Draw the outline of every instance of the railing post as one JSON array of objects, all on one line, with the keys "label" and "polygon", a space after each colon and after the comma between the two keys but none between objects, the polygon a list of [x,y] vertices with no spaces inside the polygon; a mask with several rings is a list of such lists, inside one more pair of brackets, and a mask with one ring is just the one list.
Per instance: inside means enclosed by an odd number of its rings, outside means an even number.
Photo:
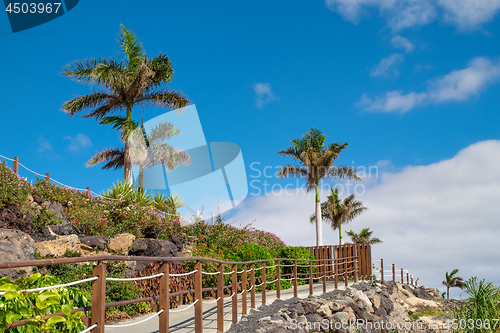
[{"label": "railing post", "polygon": [[255,299],[255,266],[253,262],[250,267],[251,267],[250,277],[251,291],[251,308],[254,309],[256,308]]},{"label": "railing post", "polygon": [[356,255],[354,258],[354,283],[357,283],[358,273],[358,258]]},{"label": "railing post", "polygon": [[232,321],[233,323],[237,323],[238,319],[237,306],[237,265],[233,265],[232,268],[232,317]]},{"label": "railing post", "polygon": [[326,258],[324,258],[323,261],[323,267],[322,265],[323,269],[323,277],[322,281],[323,285],[323,294],[327,293],[326,292]]},{"label": "railing post", "polygon": [[334,267],[334,286],[337,291],[338,287],[338,260],[334,259],[334,263],[333,261]]},{"label": "railing post", "polygon": [[94,266],[93,271],[93,277],[97,276],[99,279],[92,281],[92,310],[91,325],[97,324],[97,327],[93,329],[92,333],[104,333],[105,315],[105,306],[106,284],[106,266],[100,262],[98,262],[98,265]]},{"label": "railing post", "polygon": [[218,268],[219,273],[217,277],[217,295],[218,299],[217,304],[217,332],[223,332],[224,330],[224,315],[223,311],[224,303],[224,265],[220,264]]},{"label": "railing post", "polygon": [[348,259],[346,257],[344,260],[344,279],[346,289],[348,286],[348,275],[347,266],[348,268],[347,263]]},{"label": "railing post", "polygon": [[159,333],[169,333],[169,310],[170,306],[169,299],[170,288],[169,285],[169,263],[164,262],[160,269],[160,273],[164,274],[160,277],[159,286],[159,308],[164,310],[159,316]]},{"label": "railing post", "polygon": [[407,284],[409,284],[409,274],[407,271]]},{"label": "railing post", "polygon": [[276,284],[276,295],[277,299],[280,299],[280,278],[281,280],[280,271],[280,262],[278,259],[276,270],[276,275],[277,279]]},{"label": "railing post", "polygon": [[262,304],[266,304],[266,262],[262,262],[262,266],[261,279],[263,284],[262,287]]},{"label": "railing post", "polygon": [[242,315],[245,316],[247,315],[247,268],[245,263],[242,268],[243,271],[242,276]]},{"label": "railing post", "polygon": [[392,269],[393,281],[395,281],[395,264],[392,264]]},{"label": "railing post", "polygon": [[384,279],[384,271],[383,267],[384,267],[383,263],[383,259],[381,259],[381,280],[383,283]]},{"label": "railing post", "polygon": [[312,295],[313,295],[313,269],[312,265],[313,265],[312,261],[310,262],[309,263],[309,294]]},{"label": "railing post", "polygon": [[50,183],[50,173],[46,173],[46,182],[49,183]]},{"label": "railing post", "polygon": [[411,274],[411,285],[413,285],[413,276]]},{"label": "railing post", "polygon": [[403,276],[404,272],[403,274],[403,268],[401,268],[401,283],[404,283]]},{"label": "railing post", "polygon": [[293,274],[294,278],[293,286],[294,288],[294,297],[297,297],[297,277],[298,273],[297,268],[297,260],[294,260]]},{"label": "railing post", "polygon": [[17,175],[18,175],[19,162],[19,158],[18,157],[14,157],[13,168],[14,173]]},{"label": "railing post", "polygon": [[195,298],[196,304],[194,305],[195,309],[194,308],[195,314],[195,333],[202,333],[203,329],[203,313],[202,304],[203,306],[202,299],[202,263],[199,261],[195,264],[194,269],[197,270],[194,275],[195,281],[194,280]]}]

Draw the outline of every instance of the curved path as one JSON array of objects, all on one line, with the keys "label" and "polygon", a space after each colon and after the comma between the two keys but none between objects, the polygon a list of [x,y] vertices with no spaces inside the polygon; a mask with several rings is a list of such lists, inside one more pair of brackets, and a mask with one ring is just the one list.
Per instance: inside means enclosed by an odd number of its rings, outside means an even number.
[{"label": "curved path", "polygon": [[[194,318],[194,308],[192,307],[185,311],[170,313],[170,332],[179,333],[195,333]],[[106,328],[106,333],[158,333],[158,319],[154,318],[143,323],[133,326],[122,328]],[[203,305],[203,332],[215,333],[217,325],[217,304],[204,304]],[[224,304],[224,331],[228,330],[232,324],[231,317],[231,298],[226,297]],[[309,296],[309,285],[298,286],[298,298],[306,298]],[[293,298],[293,288],[281,290],[281,300]],[[266,304],[271,304],[276,298],[276,291],[268,291],[266,294]],[[321,281],[313,285],[314,295],[321,295],[323,290],[323,285]],[[140,321],[152,315],[148,314],[130,320],[113,324],[128,324]],[[256,293],[256,303],[257,309],[262,304],[261,293]],[[334,290],[334,281],[327,281],[327,292]],[[238,299],[238,320],[241,320],[241,295]],[[248,304],[247,308],[249,313],[254,310],[250,310],[250,296],[247,296]],[[345,284],[339,282],[338,289],[345,289]],[[183,306],[174,310],[179,310],[188,306]],[[354,282],[349,281],[350,285]]]}]

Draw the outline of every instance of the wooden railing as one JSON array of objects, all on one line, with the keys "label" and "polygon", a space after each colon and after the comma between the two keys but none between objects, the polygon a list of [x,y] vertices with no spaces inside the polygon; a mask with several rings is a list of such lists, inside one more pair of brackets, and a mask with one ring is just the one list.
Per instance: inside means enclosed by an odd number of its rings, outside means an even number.
[{"label": "wooden railing", "polygon": [[395,264],[392,264],[392,274],[390,273],[386,273],[384,269],[384,260],[380,258],[380,277],[381,281],[386,281],[385,277],[389,277],[389,281],[392,281],[391,280],[395,282],[405,283],[405,279],[407,284],[409,284],[417,286],[417,279],[414,281],[413,273],[412,275],[409,271],[402,269],[404,268],[399,268],[399,270],[396,270],[396,268]]},{"label": "wooden railing", "polygon": [[[309,294],[313,296],[313,283],[321,281],[323,288],[322,293],[327,293],[327,280],[333,280],[335,290],[342,279],[346,287],[350,276],[356,283],[359,276],[358,256],[353,256],[331,260],[327,259],[316,259],[312,260],[283,258],[242,262],[232,262],[200,257],[144,257],[97,255],[97,256],[0,263],[0,269],[80,263],[96,262],[93,271],[93,277],[82,282],[92,282],[92,302],[90,307],[72,309],[72,313],[92,311],[91,319],[83,315],[84,323],[88,328],[83,332],[104,333],[105,323],[105,312],[106,308],[145,302],[157,302],[155,313],[149,319],[158,316],[159,324],[159,333],[165,333],[169,331],[169,313],[173,311],[177,312],[183,310],[170,310],[170,298],[178,295],[194,294],[193,303],[188,307],[194,307],[195,333],[201,333],[203,329],[203,292],[216,290],[217,299],[211,303],[217,303],[217,332],[224,332],[224,298],[230,298],[232,303],[232,322],[236,324],[238,317],[238,299],[241,295],[241,315],[246,315],[248,311],[248,294],[250,299],[250,308],[256,308],[256,288],[261,287],[262,304],[266,304],[267,284],[276,283],[276,298],[281,298],[280,284],[285,280],[290,281],[293,286],[293,295],[297,298],[299,280],[304,281],[309,284]],[[159,274],[148,277],[141,277],[140,279],[159,277],[159,294],[151,297],[107,303],[105,301],[106,280],[128,280],[126,279],[106,278],[106,265],[107,261],[133,261],[158,262],[162,263]],[[171,293],[169,283],[173,276],[194,274],[194,289]],[[178,263],[183,261],[195,261],[194,271],[182,274],[173,274],[169,272],[169,263]],[[203,288],[202,281],[203,274],[217,275],[217,286],[213,288]],[[213,272],[203,272],[203,262],[209,262],[218,264],[217,270]],[[29,319],[15,321],[10,327],[24,326]],[[224,285],[224,275],[231,275],[231,285]],[[280,273],[284,267],[291,267],[291,273],[285,274]],[[298,266],[307,269],[307,273],[298,273]],[[275,274],[268,274],[271,268],[276,268]],[[225,296],[224,291],[229,289],[231,294]],[[64,313],[50,314],[47,318]],[[293,263],[284,265],[284,261]],[[243,291],[238,293],[238,287]],[[256,272],[260,270],[260,277]],[[352,266],[352,270],[347,269]]]},{"label": "wooden railing", "polygon": [[[324,260],[329,263],[333,263],[334,259],[339,259],[349,257],[357,257],[357,267],[359,268],[358,273],[360,277],[368,277],[372,276],[371,247],[371,243],[360,243],[358,244],[330,245],[320,246],[313,246],[307,247],[309,251],[311,251],[315,258]],[[327,267],[326,275],[331,275],[336,272],[343,276],[344,271],[349,271],[348,276],[353,277],[352,271],[354,266],[354,262],[349,262],[344,265],[332,265]]]}]

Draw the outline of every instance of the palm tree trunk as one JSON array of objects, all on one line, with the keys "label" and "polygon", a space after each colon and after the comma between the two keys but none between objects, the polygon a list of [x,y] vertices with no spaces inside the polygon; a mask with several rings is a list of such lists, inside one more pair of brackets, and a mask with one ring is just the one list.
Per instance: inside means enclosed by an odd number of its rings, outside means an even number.
[{"label": "palm tree trunk", "polygon": [[317,184],[315,185],[316,195],[316,207],[315,211],[316,215],[316,242],[317,246],[321,246],[323,245],[322,240],[322,223],[321,206],[319,192],[319,185]]},{"label": "palm tree trunk", "polygon": [[342,227],[341,228],[342,224],[340,224],[339,227],[339,245],[343,245],[344,244],[343,242]]},{"label": "palm tree trunk", "polygon": [[144,187],[143,183],[144,179],[144,167],[141,165],[140,164],[138,179],[138,189],[141,193],[142,192]]},{"label": "palm tree trunk", "polygon": [[[133,182],[132,169],[132,165],[130,153],[130,147],[128,139],[128,134],[130,133],[127,133],[126,137],[124,138],[125,140],[124,155],[124,177],[123,182],[126,183],[132,184]],[[131,120],[132,110],[130,106],[129,105],[127,108],[127,118]]]},{"label": "palm tree trunk", "polygon": [[449,301],[449,291],[450,287],[448,285],[447,287],[447,298]]}]

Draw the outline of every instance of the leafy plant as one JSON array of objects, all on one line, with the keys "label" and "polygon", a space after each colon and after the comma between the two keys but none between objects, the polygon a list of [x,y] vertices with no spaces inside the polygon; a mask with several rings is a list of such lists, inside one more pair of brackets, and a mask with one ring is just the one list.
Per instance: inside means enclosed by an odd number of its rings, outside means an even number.
[{"label": "leafy plant", "polygon": [[[329,221],[334,230],[339,229],[339,245],[343,245],[342,225],[348,223],[367,209],[362,203],[363,202],[355,200],[354,194],[350,195],[343,200],[339,198],[338,188],[332,189],[330,194],[325,202],[321,203],[321,213],[323,219]],[[314,213],[310,218],[311,223],[316,220],[316,216]]]},{"label": "leafy plant", "polygon": [[291,157],[301,163],[298,165],[284,165],[279,169],[278,174],[280,178],[293,177],[304,177],[307,183],[307,191],[315,190],[315,198],[316,206],[315,210],[316,222],[316,245],[322,245],[322,208],[320,204],[319,184],[322,179],[331,178],[344,178],[357,180],[361,180],[356,174],[356,169],[349,166],[334,166],[334,163],[341,151],[347,147],[349,143],[339,144],[337,142],[325,145],[326,135],[317,129],[312,128],[299,139],[291,139],[292,146],[278,152],[279,155]]},{"label": "leafy plant", "polygon": [[[63,332],[79,332],[86,328],[81,320],[82,312],[71,314],[72,309],[90,305],[91,301],[90,295],[76,287],[58,288],[40,292],[34,292],[27,294],[21,291],[23,290],[55,285],[60,284],[60,280],[56,277],[49,275],[42,276],[40,273],[36,273],[27,278],[19,280],[14,283],[9,279],[4,277],[0,279],[0,291],[5,293],[0,299],[0,330],[8,329],[12,332],[52,332],[56,331]],[[10,329],[8,328],[15,320],[29,319],[26,325]],[[54,316],[49,318],[45,318],[46,315],[62,311],[67,316]]]},{"label": "leafy plant", "polygon": [[368,228],[364,228],[357,234],[352,230],[346,232],[346,233],[351,239],[353,243],[370,243],[374,244],[383,242],[380,239],[375,237],[371,237],[374,231],[370,231],[370,230],[369,226]]},{"label": "leafy plant", "polygon": [[500,304],[500,289],[491,283],[486,283],[484,279],[479,281],[477,277],[471,277],[464,285],[465,291],[469,298],[460,303],[457,307],[454,313],[454,319],[452,328],[454,332],[468,332],[472,333],[495,332],[499,332]]},{"label": "leafy plant", "polygon": [[449,274],[447,271],[445,276],[446,278],[442,283],[444,284],[443,285],[447,287],[447,299],[449,299],[449,289],[452,287],[458,287],[462,289],[465,287],[465,283],[463,282],[463,278],[455,275],[459,272],[459,269],[455,269]]},{"label": "leafy plant", "polygon": [[[63,108],[71,117],[82,111],[88,112],[84,117],[93,118],[103,124],[114,124],[116,129],[121,132],[121,137],[125,142],[123,150],[124,183],[132,183],[132,165],[130,149],[130,145],[127,139],[133,129],[134,121],[132,117],[133,108],[154,105],[169,109],[181,108],[189,104],[189,100],[179,92],[167,89],[164,85],[172,80],[173,72],[169,58],[165,54],[160,54],[148,59],[141,43],[136,35],[121,25],[118,42],[120,47],[121,59],[94,58],[77,61],[70,65],[65,67],[62,74],[83,83],[95,85],[99,88],[89,95],[76,97],[64,103]],[[119,111],[126,111],[122,116],[110,115]]]},{"label": "leafy plant", "polygon": [[[299,246],[296,247],[292,246],[281,248],[279,256],[280,258],[301,259],[314,260],[315,258],[313,254],[307,248]],[[297,270],[298,276],[303,278],[308,276],[309,272],[309,267],[300,267],[303,266],[308,266],[310,261],[298,261],[297,264],[298,265]],[[285,266],[283,269],[283,274],[293,274],[293,267],[289,267]],[[295,262],[286,260],[282,263],[287,265],[291,265]],[[306,280],[298,280],[298,284],[304,284]]]}]

